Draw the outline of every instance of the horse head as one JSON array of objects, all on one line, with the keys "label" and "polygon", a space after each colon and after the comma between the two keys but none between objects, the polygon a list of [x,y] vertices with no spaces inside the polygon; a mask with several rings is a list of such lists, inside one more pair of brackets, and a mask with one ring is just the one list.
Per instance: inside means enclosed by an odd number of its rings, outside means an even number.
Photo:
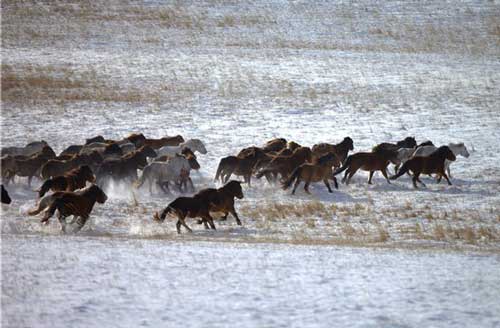
[{"label": "horse head", "polygon": [[243,199],[244,197],[240,181],[232,180],[231,181],[227,183],[224,187],[222,187],[223,190],[227,190],[230,194],[231,196],[236,197],[239,199]]},{"label": "horse head", "polygon": [[342,144],[346,145],[348,148],[348,150],[352,150],[354,149],[353,144],[353,140],[349,137],[345,137],[342,142]]}]

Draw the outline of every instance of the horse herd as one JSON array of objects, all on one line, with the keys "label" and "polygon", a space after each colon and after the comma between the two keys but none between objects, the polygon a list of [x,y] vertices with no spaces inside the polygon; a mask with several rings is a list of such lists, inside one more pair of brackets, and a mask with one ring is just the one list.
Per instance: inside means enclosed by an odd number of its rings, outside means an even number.
[{"label": "horse herd", "polygon": [[[354,149],[354,142],[349,136],[337,144],[321,143],[306,147],[283,138],[272,139],[261,147],[255,146],[244,148],[235,155],[221,158],[215,176],[215,181],[221,181],[224,187],[202,189],[190,197],[179,196],[160,212],[153,215],[154,221],[163,222],[168,214],[175,214],[178,220],[176,226],[178,234],[182,225],[191,232],[185,221],[186,218],[200,218],[198,223],[215,230],[214,220],[210,213],[221,212],[225,215],[220,220],[225,220],[230,212],[238,225],[242,225],[234,207],[234,198],[243,199],[242,183],[247,183],[250,188],[252,176],[258,179],[264,177],[270,184],[279,183],[285,191],[293,185],[292,195],[302,181],[307,194],[309,184],[322,181],[329,192],[333,192],[329,181],[333,181],[334,187],[338,189],[337,175],[345,172],[342,180],[347,186],[357,170],[369,171],[369,185],[376,170],[380,171],[389,183],[405,174],[411,175],[414,187],[418,189],[417,182],[425,186],[419,178],[421,174],[436,175],[438,184],[443,176],[451,186],[449,165],[459,155],[470,157],[464,143],[436,147],[429,141],[418,144],[413,136],[394,143],[381,143],[368,152],[359,152],[349,155]],[[109,180],[128,181],[137,189],[146,184],[151,194],[153,185],[170,194],[170,186],[177,187],[181,193],[194,188],[189,171],[201,169],[194,152],[206,154],[207,150],[200,139],[185,140],[182,136],[166,137],[152,140],[140,133],[118,140],[109,140],[99,136],[88,139],[81,145],[71,145],[58,155],[45,141],[32,142],[23,147],[5,147],[1,149],[1,170],[2,180],[6,187],[15,176],[27,177],[29,186],[34,176],[44,180],[38,191],[39,198],[36,208],[29,211],[29,216],[45,212],[41,222],[45,223],[57,212],[62,231],[66,231],[66,217],[73,215],[71,225],[75,224],[74,233],[83,227],[96,203],[103,203],[108,199],[102,188]],[[2,203],[10,203],[10,198],[2,183]],[[395,175],[389,177],[387,170],[390,163],[395,165]],[[243,182],[230,179],[232,175],[243,177]],[[51,189],[53,193],[46,195]]]}]

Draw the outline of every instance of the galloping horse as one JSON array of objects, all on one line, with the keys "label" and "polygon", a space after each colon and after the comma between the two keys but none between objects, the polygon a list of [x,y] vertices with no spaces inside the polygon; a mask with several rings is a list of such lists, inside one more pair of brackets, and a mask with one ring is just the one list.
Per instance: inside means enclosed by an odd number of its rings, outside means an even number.
[{"label": "galloping horse", "polygon": [[[176,214],[178,219],[176,225],[177,233],[180,233],[181,224],[190,232],[192,232],[191,228],[185,222],[186,217],[191,218],[200,217],[206,228],[208,228],[207,222],[213,230],[217,229],[210,214],[210,209],[216,210],[229,211],[239,220],[235,214],[234,207],[234,197],[243,198],[240,182],[236,181],[231,181],[223,187],[216,190],[203,190],[191,197],[178,197],[164,208],[159,216],[157,211],[152,218],[156,221],[163,222],[168,214],[172,212]],[[233,204],[231,211],[231,199]]]},{"label": "galloping horse", "polygon": [[451,183],[445,171],[445,161],[448,160],[453,161],[457,158],[448,146],[441,146],[434,152],[428,156],[417,156],[410,159],[403,164],[398,173],[390,178],[392,180],[396,179],[410,170],[413,174],[413,184],[415,188],[418,188],[416,182],[420,182],[425,188],[425,184],[419,179],[419,175],[423,173],[426,174],[438,173],[438,184],[443,176],[451,186]]},{"label": "galloping horse", "polygon": [[43,183],[38,192],[39,193],[39,197],[43,197],[48,190],[57,191],[73,191],[77,189],[84,188],[86,184],[86,180],[92,183],[95,182],[95,177],[91,169],[88,165],[83,165],[66,173],[63,175],[48,179]]},{"label": "galloping horse", "polygon": [[181,153],[183,149],[188,148],[193,152],[197,151],[201,153],[206,155],[207,151],[204,144],[203,143],[200,139],[190,139],[185,142],[180,143],[178,146],[166,146],[162,147],[157,151],[159,156],[166,155],[170,156],[174,156],[175,154],[179,154]]},{"label": "galloping horse", "polygon": [[314,157],[318,158],[328,153],[334,153],[338,159],[338,162],[333,166],[340,167],[345,160],[347,156],[349,151],[354,149],[353,144],[353,140],[349,137],[345,137],[341,143],[335,145],[333,144],[325,143],[315,144],[312,148],[312,150]]},{"label": "galloping horse", "polygon": [[314,164],[308,163],[303,164],[296,168],[290,176],[282,184],[282,189],[287,190],[295,180],[295,183],[292,192],[293,195],[301,181],[305,181],[304,190],[308,193],[310,193],[308,187],[311,182],[316,182],[323,181],[330,193],[333,192],[328,181],[330,179],[334,181],[335,188],[338,189],[338,184],[336,178],[332,174],[332,168],[337,159],[336,155],[333,153],[329,153],[319,158]]},{"label": "galloping horse", "polygon": [[61,231],[66,232],[66,217],[71,215],[75,216],[71,223],[72,225],[76,220],[77,227],[73,232],[79,231],[87,221],[95,203],[97,202],[102,204],[106,202],[107,198],[106,194],[96,185],[92,185],[76,192],[68,191],[59,191],[44,197],[39,202],[37,208],[33,209],[28,212],[28,216],[36,215],[45,209],[47,209],[45,214],[41,221],[43,223],[47,223],[49,219],[53,216],[57,209],[59,213],[58,219],[61,226]]},{"label": "galloping horse", "polygon": [[354,174],[360,169],[370,172],[368,182],[370,184],[375,171],[381,171],[389,184],[390,182],[387,173],[387,167],[391,161],[395,159],[398,153],[394,150],[379,148],[372,152],[359,152],[352,155],[348,156],[343,166],[335,171],[333,174],[334,176],[346,170],[347,170],[342,180],[347,185]]},{"label": "galloping horse", "polygon": [[[468,158],[470,155],[464,143],[451,143],[447,145],[454,154],[456,156],[460,155],[466,158]],[[418,156],[427,156],[431,154],[439,148],[432,146],[428,145],[430,146],[425,146],[417,148],[415,152],[412,155],[413,157]],[[448,176],[451,178],[450,168],[451,161],[446,159],[445,164],[445,168]]]}]

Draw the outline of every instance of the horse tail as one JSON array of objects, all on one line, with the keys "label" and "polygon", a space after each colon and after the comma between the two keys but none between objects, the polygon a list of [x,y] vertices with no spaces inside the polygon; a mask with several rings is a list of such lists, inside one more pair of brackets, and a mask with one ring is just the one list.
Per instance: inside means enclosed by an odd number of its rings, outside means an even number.
[{"label": "horse tail", "polygon": [[302,170],[302,166],[300,166],[296,168],[284,182],[282,182],[282,187],[284,190],[288,189],[295,180],[298,179],[299,175],[300,175]]},{"label": "horse tail", "polygon": [[352,156],[348,156],[343,165],[343,166],[333,172],[333,176],[337,175],[346,170],[350,165],[352,161]]},{"label": "horse tail", "polygon": [[225,158],[221,159],[217,169],[216,174],[214,179],[215,183],[221,176],[221,174],[223,170],[225,167],[225,163],[224,159]]},{"label": "horse tail", "polygon": [[40,198],[44,196],[46,192],[48,192],[53,185],[53,180],[51,179],[47,179],[42,185],[38,191],[38,194]]},{"label": "horse tail", "polygon": [[409,171],[408,162],[408,161],[404,163],[403,164],[396,175],[392,176],[388,179],[393,180],[394,180],[400,177],[404,174]]},{"label": "horse tail", "polygon": [[159,216],[158,212],[157,212],[153,215],[153,219],[158,222],[163,222],[168,214],[172,211],[175,210],[169,205],[164,209],[163,210]]}]

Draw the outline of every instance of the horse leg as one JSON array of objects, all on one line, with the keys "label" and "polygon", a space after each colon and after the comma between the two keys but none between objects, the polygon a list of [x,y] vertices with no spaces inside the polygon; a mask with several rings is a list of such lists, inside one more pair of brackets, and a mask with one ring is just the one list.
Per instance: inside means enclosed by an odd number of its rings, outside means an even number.
[{"label": "horse leg", "polygon": [[191,190],[193,193],[195,190],[195,188],[192,180],[189,176],[188,180],[190,184]]},{"label": "horse leg", "polygon": [[77,233],[78,232],[82,229],[86,222],[88,218],[88,215],[87,217],[83,216],[80,216],[76,222],[77,226],[73,229],[73,233]]},{"label": "horse leg", "polygon": [[[241,226],[242,225],[241,221],[238,216],[234,208],[234,205],[232,205],[230,209],[231,214],[235,217],[237,224]],[[226,212],[226,216],[227,218],[227,214]]]},{"label": "horse leg", "polygon": [[452,185],[452,184],[449,179],[446,173],[444,172],[443,171],[443,175],[446,180],[447,180],[448,184],[448,185]]},{"label": "horse leg", "polygon": [[28,187],[31,187],[31,184],[33,176],[30,175],[28,178]]},{"label": "horse leg", "polygon": [[299,176],[298,178],[297,176],[297,179],[295,183],[292,191],[292,195],[296,193],[295,192],[297,188],[301,181]]},{"label": "horse leg", "polygon": [[386,180],[390,185],[391,183],[387,174],[387,168],[383,168],[381,171],[383,175],[386,179]]},{"label": "horse leg", "polygon": [[345,172],[343,177],[341,181],[342,183],[346,183],[347,177],[350,172],[350,168],[348,168]]},{"label": "horse leg", "polygon": [[327,179],[322,180],[324,181],[324,183],[326,186],[330,194],[331,193],[333,192],[331,188]]},{"label": "horse leg", "polygon": [[309,194],[310,194],[310,192],[308,188],[310,183],[309,181],[306,181],[304,187],[305,192]]},{"label": "horse leg", "polygon": [[338,182],[336,177],[334,176],[332,180],[333,180],[334,184],[334,186],[337,190],[338,188]]},{"label": "horse leg", "polygon": [[447,174],[450,177],[448,178],[452,178],[452,176],[450,170],[450,164],[452,163],[445,161],[445,166]]},{"label": "horse leg", "polygon": [[350,172],[349,173],[349,174],[346,181],[346,185],[348,185],[349,184],[351,179],[353,176],[357,171],[357,169],[355,169]]},{"label": "horse leg", "polygon": [[182,226],[183,225],[188,231],[188,232],[192,233],[193,232],[189,226],[185,223],[184,217],[179,220]]},{"label": "horse leg", "polygon": [[375,171],[370,171],[369,175],[368,184],[372,185],[370,184],[372,184],[372,180],[371,182],[374,172]]},{"label": "horse leg", "polygon": [[419,178],[420,173],[415,173],[414,177],[414,181],[418,181],[420,183],[425,187],[426,187],[425,183],[422,182]]},{"label": "horse leg", "polygon": [[60,224],[61,228],[61,231],[64,233],[66,233],[66,217],[64,216],[60,213],[59,212],[58,220]]},{"label": "horse leg", "polygon": [[202,216],[205,222],[208,222],[211,228],[211,229],[216,230],[216,229],[213,219],[208,212],[207,210],[207,213],[206,213]]}]

